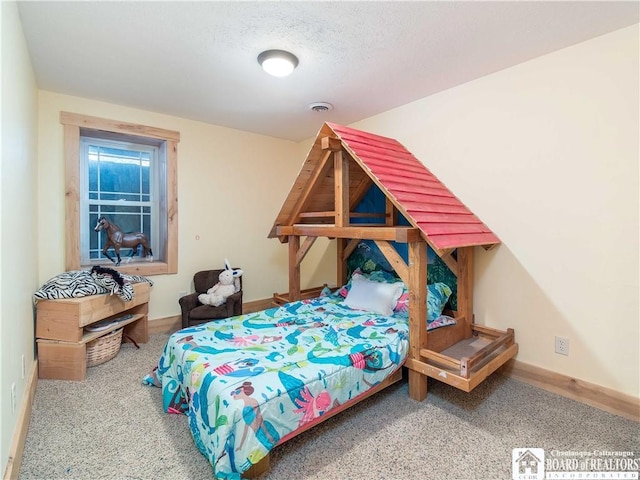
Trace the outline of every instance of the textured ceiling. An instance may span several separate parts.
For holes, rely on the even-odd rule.
[[[22,1],[17,4],[40,89],[115,103],[295,141],[313,137],[324,121],[348,124],[559,49],[639,22],[639,3],[606,1],[496,2],[397,2],[215,2],[126,2],[112,1],[90,2]],[[257,54],[266,49],[288,49],[300,59],[299,67],[289,77],[277,78],[263,73],[256,60]],[[307,105],[318,101],[331,103],[336,107],[330,112],[312,112]]]

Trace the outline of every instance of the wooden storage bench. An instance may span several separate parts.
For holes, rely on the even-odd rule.
[[[77,298],[50,300],[40,300],[36,305],[36,333],[39,379],[85,380],[86,376],[87,362],[87,343],[99,338],[119,328],[123,328],[124,334],[137,343],[146,343],[148,339],[148,306],[150,286],[147,282],[133,284],[135,298],[130,302],[125,303],[116,295],[103,294]],[[101,331],[85,332],[84,327],[103,320],[117,319],[125,316],[129,316]]]

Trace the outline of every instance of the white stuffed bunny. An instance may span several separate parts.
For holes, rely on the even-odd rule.
[[[228,261],[225,258],[225,269],[219,275],[219,281],[204,294],[199,294],[198,299],[202,304],[215,306],[219,306],[225,303],[227,298],[240,290],[240,286],[239,277],[243,274],[243,270],[239,269],[232,269]]]

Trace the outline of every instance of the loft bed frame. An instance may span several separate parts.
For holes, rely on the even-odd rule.
[[[300,273],[301,263],[317,238],[324,237],[337,240],[337,285],[343,285],[347,279],[347,259],[361,240],[372,240],[409,289],[409,353],[404,365],[408,368],[409,397],[420,402],[427,397],[427,376],[469,392],[516,354],[518,349],[513,328],[503,331],[475,324],[473,310],[474,249],[478,246],[489,249],[500,243],[499,239],[420,162],[396,140],[325,122],[268,236],[288,244],[289,274],[289,292],[279,295],[279,301],[301,300],[305,292],[300,289]],[[452,312],[457,324],[427,332],[427,244],[440,257],[457,278],[458,311]],[[385,211],[370,213],[354,212],[355,208],[374,183],[385,196]],[[408,262],[396,251],[391,242],[404,243],[408,245]],[[400,214],[408,221],[409,225],[399,225]]]
[[[404,364],[408,369],[409,397],[420,402],[427,397],[427,378],[431,377],[468,393],[518,352],[513,329],[503,331],[475,324],[473,310],[474,248],[480,246],[489,249],[499,243],[499,239],[411,154],[395,140],[325,122],[268,236],[288,244],[289,292],[274,295],[273,302],[277,305],[310,297],[319,293],[320,288],[300,289],[301,263],[318,237],[337,240],[337,285],[345,285],[347,278],[347,260],[361,240],[372,240],[409,289],[409,352]],[[457,324],[427,331],[427,244],[457,277],[457,311],[450,312]],[[355,212],[355,208],[374,183],[385,195],[385,211],[370,213]],[[345,406],[357,403],[402,379],[402,369]],[[270,469],[270,454],[242,474],[244,478],[255,478]],[[404,243],[409,247],[407,263],[390,242]],[[341,407],[322,416],[324,421],[345,409]],[[307,427],[289,434],[280,444],[312,427]],[[398,223],[400,213],[411,224],[407,226]]]

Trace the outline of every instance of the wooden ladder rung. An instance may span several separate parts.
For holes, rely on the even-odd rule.
[[[505,331],[499,330],[490,327],[482,326],[484,325],[472,324],[472,330],[474,331],[493,338],[498,338],[505,334]],[[508,329],[507,332],[510,330]]]
[[[445,366],[456,369],[456,370],[460,370],[461,366],[461,362],[453,358],[428,349],[421,349],[420,352],[421,357],[432,360]]]

